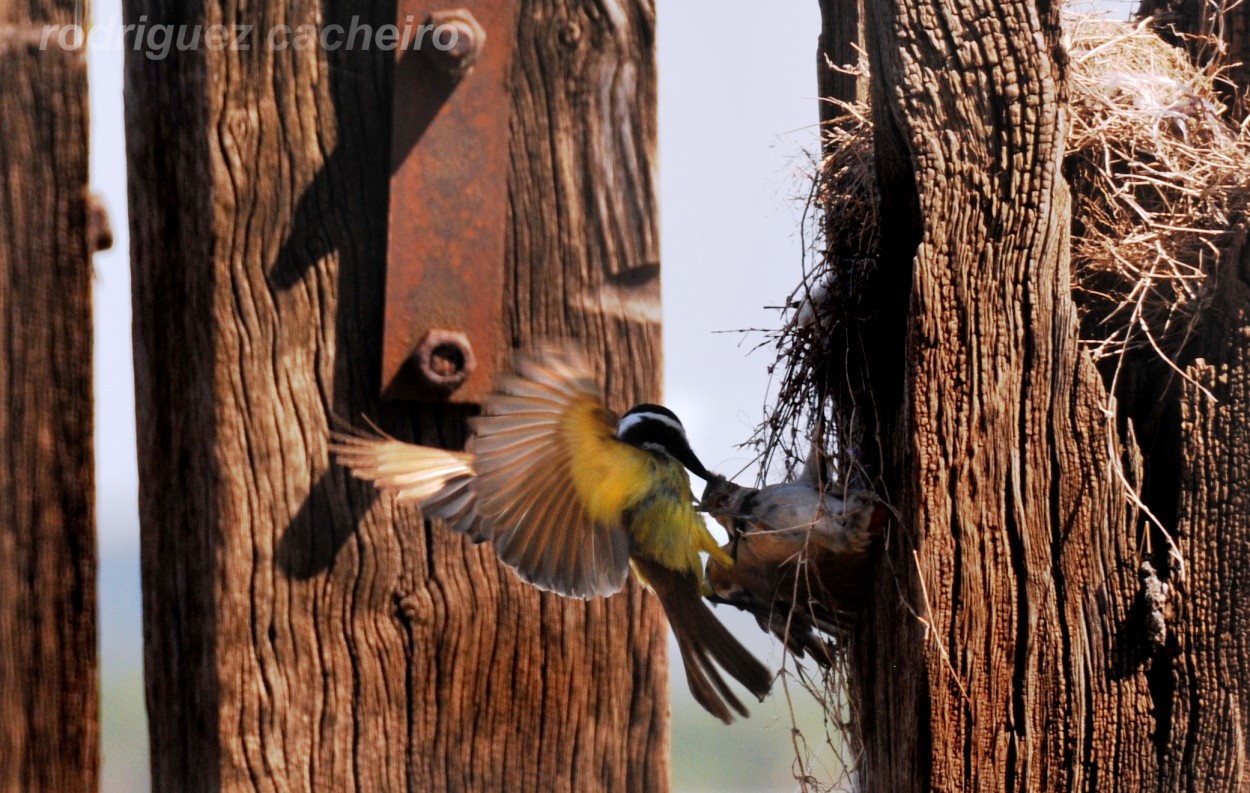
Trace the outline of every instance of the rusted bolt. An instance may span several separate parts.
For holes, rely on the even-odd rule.
[[[461,8],[437,11],[430,15],[426,23],[430,28],[421,50],[437,67],[454,77],[463,77],[477,60],[485,44],[486,32],[469,10]]]
[[[465,333],[438,329],[429,331],[410,359],[426,384],[439,391],[450,393],[460,387],[476,367],[476,360],[470,343]]]

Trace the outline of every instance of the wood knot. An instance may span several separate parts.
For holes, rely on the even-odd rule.
[[[408,625],[419,625],[429,623],[432,619],[433,611],[432,602],[428,596],[416,593],[396,593],[394,597],[395,609],[399,618]]]
[[[1138,571],[1140,586],[1137,608],[1141,617],[1146,641],[1153,650],[1158,650],[1166,644],[1169,622],[1173,615],[1169,597],[1170,588],[1167,582],[1161,580],[1150,562],[1143,559]]]
[[[558,40],[561,45],[567,48],[572,49],[578,45],[582,38],[582,29],[580,24],[576,21],[570,20],[561,25],[558,32]]]

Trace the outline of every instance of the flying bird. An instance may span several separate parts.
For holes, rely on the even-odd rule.
[[[708,553],[714,564],[731,567],[734,561],[720,548],[696,510],[687,469],[706,481],[713,479],[691,449],[680,420],[670,410],[655,404],[638,404],[617,420],[605,405],[584,355],[570,344],[547,344],[514,355],[510,371],[497,378],[494,391],[484,399],[483,415],[470,419],[471,436],[464,453],[426,447],[359,431],[335,433],[331,449],[352,473],[403,501],[418,503],[426,517],[442,518],[453,530],[493,543],[499,558],[525,581],[541,589],[576,598],[612,595],[623,587],[630,572],[658,596],[678,642],[690,689],[701,706],[726,723],[748,712],[721,676],[718,666],[762,700],[771,687],[772,675],[716,618],[702,597],[708,592],[701,553]]]

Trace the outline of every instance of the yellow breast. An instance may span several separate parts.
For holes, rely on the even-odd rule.
[[[572,478],[580,500],[592,520],[609,525],[624,525],[631,535],[631,555],[642,555],[670,569],[694,572],[702,581],[701,551],[709,552],[726,566],[733,563],[720,548],[695,509],[688,475],[684,467],[672,458],[641,449],[617,440],[600,406],[587,402],[569,411],[562,427],[569,456]]]
[[[615,439],[611,424],[605,418],[606,410],[588,401],[572,407],[561,426],[571,471],[571,477],[579,499],[591,520],[610,525],[620,525],[624,513],[643,496],[649,485],[649,454]]]
[[[701,535],[707,532],[694,508],[687,475],[679,462],[649,454],[649,485],[625,517],[637,552],[671,569],[696,572],[703,567],[698,552],[703,546]]]

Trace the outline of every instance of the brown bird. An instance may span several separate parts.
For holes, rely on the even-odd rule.
[[[524,580],[544,590],[579,598],[613,594],[621,589],[630,571],[659,597],[678,642],[690,689],[701,706],[727,723],[748,712],[719,673],[722,668],[760,699],[768,693],[773,675],[717,620],[704,600],[703,551],[720,565],[733,566],[733,561],[718,545],[697,513],[686,468],[706,480],[713,478],[691,450],[682,425],[672,412],[654,403],[637,405],[618,420],[606,408],[584,356],[570,345],[548,344],[514,356],[511,372],[498,378],[495,391],[484,400],[482,416],[470,420],[472,436],[463,453],[413,445],[380,434],[336,433],[332,450],[353,473],[404,500],[418,503],[427,517],[443,518],[452,529],[493,543],[499,558]]]
[[[708,481],[701,504],[730,533],[731,541],[726,547],[736,561],[732,567],[709,563],[707,571],[712,600],[753,613],[762,630],[775,634],[798,656],[808,655],[826,666],[831,656],[828,647],[816,632],[831,636],[846,631],[849,615],[858,609],[867,591],[871,542],[881,534],[889,513],[874,493],[840,488],[830,483],[825,458],[816,439],[806,465],[797,479],[757,489],[742,487],[719,476]]]

